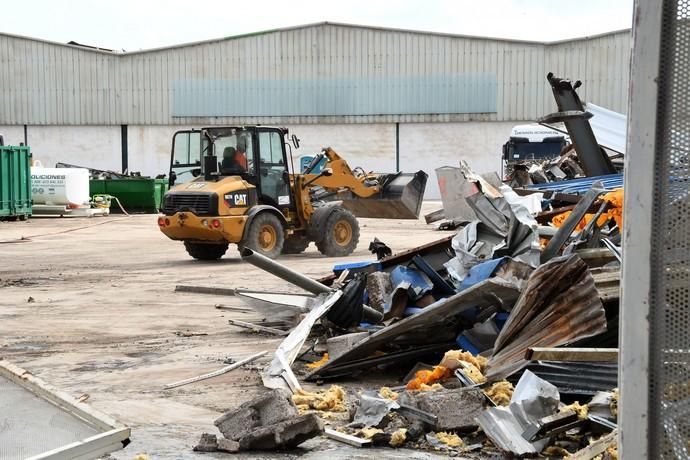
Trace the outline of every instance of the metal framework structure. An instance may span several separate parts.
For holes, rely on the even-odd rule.
[[[627,459],[650,459],[689,458],[690,424],[690,246],[690,167],[688,155],[690,148],[690,88],[687,83],[690,71],[690,0],[637,0],[635,7],[631,80],[626,168],[623,281],[622,285],[620,382],[621,390],[620,413],[620,456]]]
[[[79,401],[49,385],[22,368],[0,359],[0,459],[57,460],[89,460],[123,448],[129,443],[130,429],[108,416],[95,410],[83,402]]]

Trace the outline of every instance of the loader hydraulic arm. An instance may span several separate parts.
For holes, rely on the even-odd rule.
[[[302,182],[303,186],[316,185],[332,190],[347,189],[360,198],[367,198],[372,196],[380,191],[380,185],[374,181],[375,176],[370,176],[364,173],[357,175],[353,172],[345,160],[338,155],[332,148],[328,147],[323,150],[322,155],[326,157],[327,161],[323,168],[329,168],[333,172],[330,175],[305,173]]]

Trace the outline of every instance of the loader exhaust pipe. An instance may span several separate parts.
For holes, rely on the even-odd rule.
[[[248,248],[243,248],[240,253],[243,260],[282,279],[315,295],[332,292],[331,288],[285,266]],[[383,320],[383,314],[372,308],[365,305],[363,307],[363,318],[373,323],[377,323]]]

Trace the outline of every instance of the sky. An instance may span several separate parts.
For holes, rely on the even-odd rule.
[[[328,21],[459,34],[541,41],[551,41],[596,34],[631,27],[633,0],[342,0],[336,2],[325,0],[114,0],[23,0],[4,3],[1,15],[0,31],[8,33],[62,42],[72,41],[117,50],[134,51],[323,21]]]

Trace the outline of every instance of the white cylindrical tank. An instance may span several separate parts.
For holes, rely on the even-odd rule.
[[[32,197],[34,205],[55,205],[71,207],[89,205],[90,200],[89,187],[89,173],[88,169],[78,168],[47,168],[31,166],[32,186]]]

